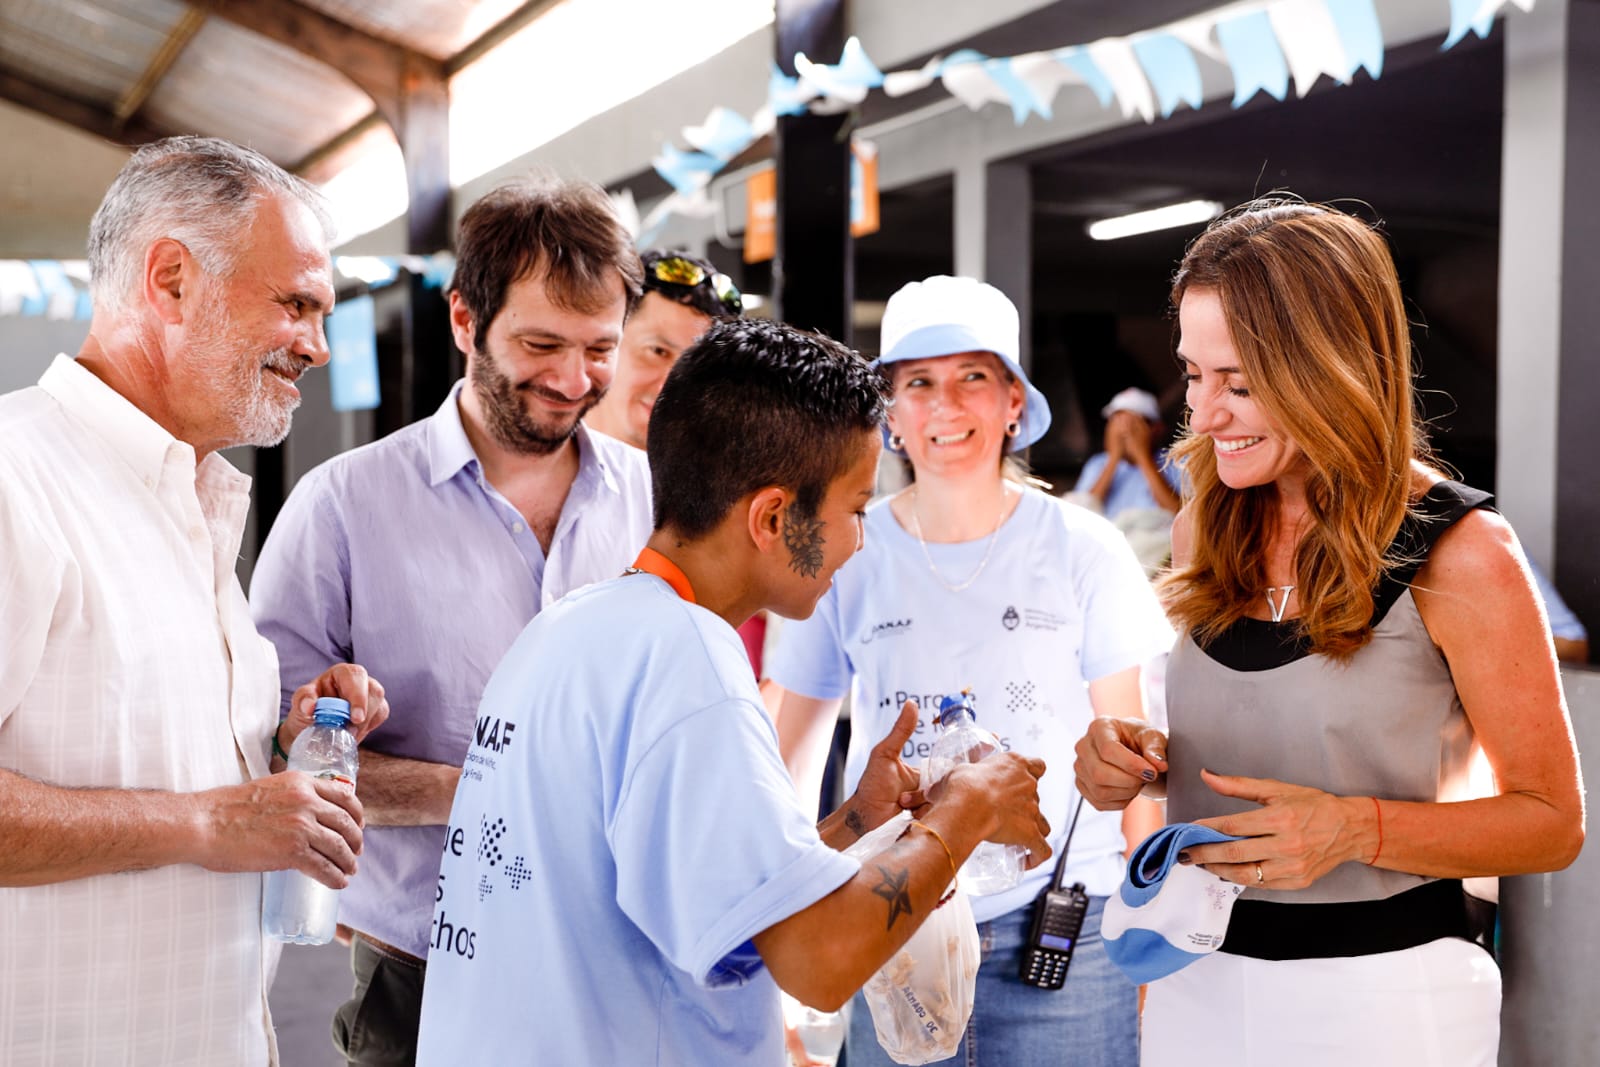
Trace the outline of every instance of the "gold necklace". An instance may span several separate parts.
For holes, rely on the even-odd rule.
[[[944,580],[934,563],[923,535],[916,509],[917,497],[917,488],[914,484],[911,489],[910,508],[910,516],[914,533],[918,541],[927,564],[937,583],[948,592],[960,592],[970,587],[983,572],[991,556],[1006,514],[1006,502],[1003,484],[1001,505],[994,528],[990,535],[985,554],[977,567],[965,581],[952,585]]]

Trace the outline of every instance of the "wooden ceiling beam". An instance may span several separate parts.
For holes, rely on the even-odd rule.
[[[289,168],[292,172],[308,181],[319,184],[331,177],[343,167],[347,150],[351,148],[366,134],[375,128],[385,124],[382,116],[375,110],[312,150]]]
[[[448,182],[448,76],[443,62],[377,37],[292,0],[210,0],[212,13],[243,28],[294,49],[345,75],[372,98],[377,112],[394,131],[405,162],[410,207],[407,215],[408,253],[427,254],[450,247],[450,188]]]
[[[560,0],[528,0],[458,52],[445,61],[446,74],[452,75],[474,62],[555,6]]]
[[[183,51],[205,23],[207,16],[204,6],[187,8],[169,33],[137,82],[128,88],[118,101],[113,114],[114,121],[120,126],[124,125],[141,109]]]
[[[57,89],[43,86],[0,65],[0,98],[54,120],[114,143],[136,147],[175,133],[135,116],[124,122],[118,122],[115,115],[96,106],[64,95]]]
[[[444,85],[446,76],[442,62],[382,39],[293,0],[212,0],[210,12],[236,25],[314,58],[350,79],[373,99],[379,113],[399,132],[405,121],[405,100],[409,82],[414,79]]]

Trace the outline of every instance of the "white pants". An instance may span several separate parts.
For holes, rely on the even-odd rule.
[[[1364,957],[1269,961],[1217,952],[1149,986],[1142,1024],[1142,1067],[1450,1067],[1494,1067],[1497,1059],[1501,984],[1498,968],[1484,949],[1454,937],[1410,949]]]

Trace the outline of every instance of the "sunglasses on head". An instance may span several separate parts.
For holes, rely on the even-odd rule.
[[[691,288],[706,285],[719,303],[731,313],[735,315],[741,314],[743,309],[742,294],[727,275],[722,273],[709,273],[698,264],[679,256],[668,256],[657,260],[648,268],[654,280],[659,283]]]

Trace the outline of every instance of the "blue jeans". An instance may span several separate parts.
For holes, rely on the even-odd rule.
[[[1023,984],[1017,976],[1032,909],[1025,907],[978,926],[982,948],[973,1012],[957,1054],[931,1067],[1061,1067],[1064,1063],[1092,1067],[1138,1067],[1137,990],[1109,960],[1099,935],[1104,898],[1094,897],[1090,905],[1063,989],[1045,990]],[[897,1067],[878,1045],[869,1009],[860,993],[853,998],[847,1048],[847,1067]]]

